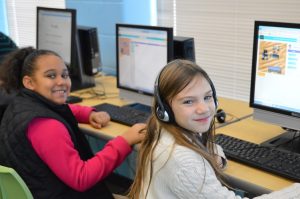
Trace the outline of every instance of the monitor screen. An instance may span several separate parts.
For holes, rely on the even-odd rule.
[[[250,106],[254,108],[254,118],[278,125],[279,126],[295,130],[300,130],[300,77],[300,24],[269,22],[255,21],[254,36],[253,54],[251,83]]]
[[[77,90],[83,88],[93,87],[95,85],[94,78],[89,76],[84,73],[84,69],[82,63],[82,59],[80,50],[78,34],[76,24],[76,10],[72,9],[64,9],[41,7],[37,7],[37,49],[44,49],[51,50],[58,53],[63,59],[65,63],[69,68],[72,81],[72,91]]]
[[[130,101],[148,105],[152,105],[152,100],[154,88],[154,85],[156,77],[160,71],[173,57],[173,28],[169,27],[147,26],[128,24],[116,24],[117,66],[117,86],[120,92],[120,96]]]

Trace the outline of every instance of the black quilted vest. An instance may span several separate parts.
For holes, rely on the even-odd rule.
[[[68,130],[75,147],[79,154],[82,160],[86,160],[94,156],[84,135],[80,130],[77,122],[71,111],[67,105],[57,105],[51,102],[39,95],[24,88],[17,97],[10,103],[5,112],[2,119],[0,129],[0,164],[14,168],[23,179],[32,193],[35,199],[76,199],[113,198],[111,194],[103,182],[97,184],[90,189],[84,192],[80,192],[73,190],[56,177],[43,161],[37,155],[26,137],[26,130],[29,123],[35,118],[53,118],[64,124]]]

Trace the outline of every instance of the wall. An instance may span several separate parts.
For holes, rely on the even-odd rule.
[[[109,74],[116,74],[116,51],[115,42],[115,23],[130,23],[139,24],[150,25],[153,14],[151,12],[151,5],[153,5],[153,0],[142,0],[144,1],[136,0],[66,0],[66,8],[72,8],[77,10],[77,24],[81,25],[97,27],[99,43],[104,73]]]
[[[6,5],[5,0],[0,0],[0,31],[8,35],[7,19],[6,14]]]

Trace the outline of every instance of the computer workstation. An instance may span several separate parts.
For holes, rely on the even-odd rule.
[[[164,27],[128,24],[116,24],[116,51],[117,87],[119,90],[119,96],[129,102],[133,102],[123,107],[117,107],[110,104],[96,106],[97,110],[106,111],[111,114],[112,120],[129,125],[140,122],[145,122],[150,115],[153,96],[154,83],[157,75],[166,64],[173,59],[173,28],[169,27]]]
[[[300,96],[297,86],[299,81],[300,63],[299,65],[300,29],[300,24],[268,22],[256,21],[254,31],[253,54],[250,101],[250,105],[253,109],[253,118],[249,118],[237,123],[217,130],[217,132],[226,134],[223,141],[223,136],[219,136],[217,140],[224,148],[228,156],[234,160],[250,166],[261,169],[279,176],[283,176],[283,178],[273,179],[266,183],[271,190],[277,189],[294,181],[300,182],[300,144],[299,140],[300,120],[300,103],[299,105]],[[244,173],[237,172],[237,177],[242,178],[248,178],[255,183],[261,183]],[[262,177],[258,179],[264,181]],[[238,138],[242,140],[234,139]],[[263,122],[255,121],[258,120]]]

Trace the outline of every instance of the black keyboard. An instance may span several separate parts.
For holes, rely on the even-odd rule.
[[[295,181],[300,182],[300,154],[281,150],[269,147],[260,146],[260,145],[238,139],[227,135],[221,134],[217,134],[215,142],[220,145],[223,149],[225,154],[228,158],[245,164],[251,166],[258,168],[289,179]]]
[[[132,126],[133,124],[140,123],[145,123],[150,115],[150,113],[148,112],[141,111],[132,107],[126,106],[118,106],[111,104],[107,103],[103,103],[95,106],[93,107],[98,111],[106,111],[110,116],[112,121],[113,121],[124,124],[128,126]]]

